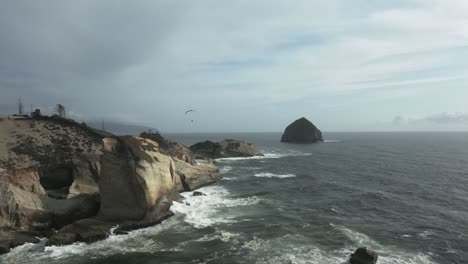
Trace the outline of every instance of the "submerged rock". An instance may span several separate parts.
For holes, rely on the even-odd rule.
[[[227,139],[220,142],[213,142],[208,140],[203,142],[200,142],[190,146],[190,149],[193,153],[196,158],[211,159],[223,158],[236,157],[244,157],[263,156],[263,154],[259,152],[253,144],[244,141],[229,139]]]
[[[350,263],[353,264],[375,264],[377,263],[378,255],[376,252],[363,247],[361,247],[356,250],[352,255],[351,253]]]
[[[196,192],[193,192],[192,196],[205,196],[207,195],[203,193],[198,191],[194,191]]]
[[[312,123],[308,120],[306,118],[302,117],[289,125],[285,130],[281,138],[281,142],[302,143],[308,143],[323,142],[322,134],[320,130]]]

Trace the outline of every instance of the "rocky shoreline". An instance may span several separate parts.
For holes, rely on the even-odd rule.
[[[201,156],[190,148],[162,138],[158,133],[143,133],[139,136],[116,136],[106,132],[96,130],[68,119],[52,118],[3,120],[0,124],[0,147],[4,149],[0,154],[0,254],[8,253],[10,249],[25,243],[38,243],[37,237],[48,237],[47,245],[66,245],[78,242],[89,243],[107,238],[111,232],[124,235],[128,231],[157,224],[174,214],[170,210],[171,202],[182,200],[180,192],[189,191],[218,182],[221,178],[219,169],[209,160],[217,156]],[[251,144],[240,141],[230,140],[225,144],[217,145],[217,153],[223,153],[223,157],[260,155]],[[195,162],[195,158],[203,158],[205,162]]]

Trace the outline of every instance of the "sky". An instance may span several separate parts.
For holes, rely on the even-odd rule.
[[[468,1],[464,0],[340,0],[247,0],[225,1],[216,0],[182,1],[137,0],[133,1],[104,0],[56,1],[7,0],[1,2],[0,18],[0,115],[15,111],[15,104],[20,96],[28,109],[31,104],[49,114],[57,103],[65,105],[69,117],[81,120],[105,120],[156,127],[163,132],[251,132],[282,131],[290,122],[305,116],[323,131],[468,131]],[[188,116],[184,114],[187,109],[195,109]]]

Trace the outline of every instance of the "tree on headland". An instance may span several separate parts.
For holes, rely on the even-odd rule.
[[[65,108],[63,105],[59,104],[57,104],[55,110],[57,113],[59,117],[64,118],[66,117],[66,113]]]
[[[22,102],[22,99],[23,98],[19,97],[18,102],[18,115],[21,116],[23,115],[24,106]]]

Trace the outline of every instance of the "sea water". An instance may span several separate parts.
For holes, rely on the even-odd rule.
[[[300,145],[279,143],[280,133],[256,133],[252,134],[181,134],[168,136],[188,145],[203,140],[242,139],[254,143],[266,156],[249,158],[230,158],[215,160],[224,179],[218,184],[200,189],[207,196],[192,196],[190,192],[184,194],[186,201],[171,206],[175,216],[156,226],[134,231],[127,235],[111,235],[108,239],[90,244],[79,243],[61,247],[45,247],[46,239],[38,244],[27,244],[14,249],[9,254],[0,256],[0,263],[110,263],[303,263],[340,264],[345,262],[350,253],[358,247],[364,246],[379,252],[379,263],[388,264],[468,263],[468,133],[324,133],[326,143]]]

